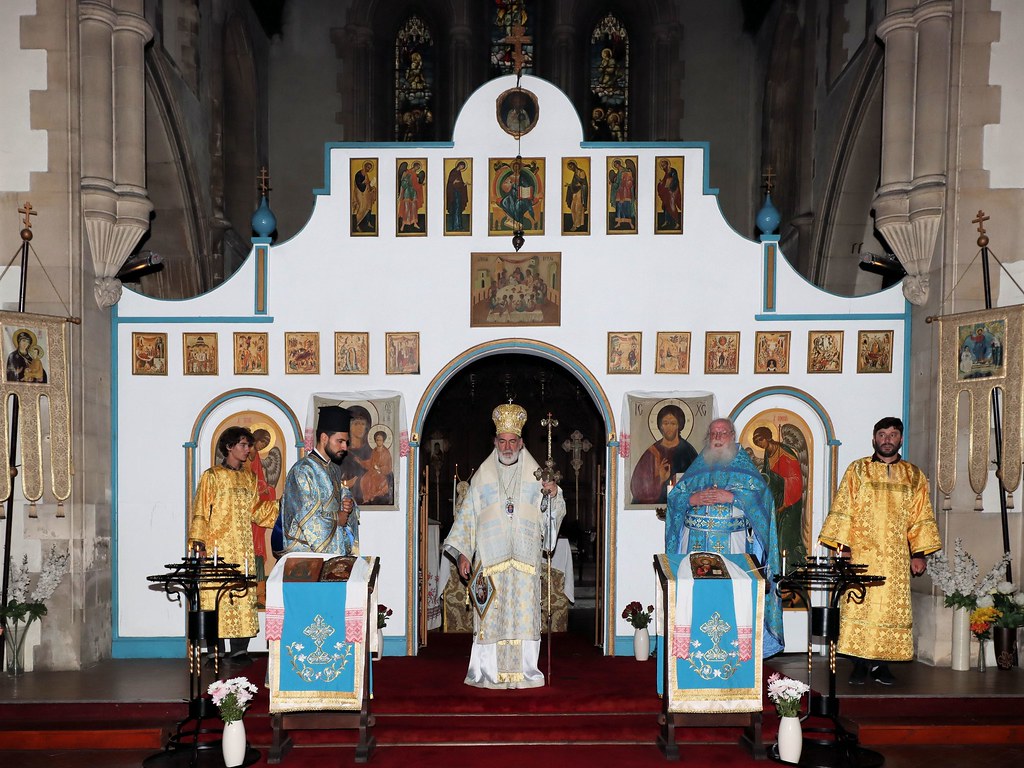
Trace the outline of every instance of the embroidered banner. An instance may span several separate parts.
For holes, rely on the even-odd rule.
[[[5,374],[0,383],[0,397],[6,405],[11,395],[16,396],[19,404],[18,425],[21,462],[20,473],[24,497],[31,502],[38,501],[44,494],[42,444],[49,442],[51,485],[50,492],[60,503],[69,497],[71,489],[71,425],[68,390],[66,346],[63,318],[28,313],[0,312],[0,334],[6,366]],[[0,408],[0,453],[8,457],[10,450],[9,440],[10,430],[8,407]],[[11,477],[5,472],[0,474],[0,501],[6,500],[12,492]],[[44,397],[47,402],[50,424],[43,426],[40,417]]]
[[[1018,305],[942,316],[938,317],[940,338],[939,351],[939,386],[937,484],[944,494],[950,495],[956,483],[959,403],[962,391],[969,394],[970,435],[968,455],[968,477],[971,487],[977,495],[985,489],[990,469],[989,448],[992,423],[992,391],[998,388],[1002,393],[1002,481],[1007,490],[1014,490],[1020,481],[1022,464],[1021,421],[1024,377],[1024,306]]]
[[[346,638],[346,601],[347,583],[341,582],[309,583],[293,582],[283,584],[285,612],[286,619],[282,628],[279,685],[281,691],[315,691],[352,692],[357,646]]]

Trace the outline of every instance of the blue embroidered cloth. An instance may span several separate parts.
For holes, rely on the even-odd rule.
[[[355,693],[357,654],[361,652],[359,646],[346,640],[346,604],[347,582],[284,582],[283,587],[285,617],[280,644],[280,691],[294,691]]]
[[[721,554],[730,578],[693,578],[690,557],[703,558],[707,553],[659,555],[663,569],[669,578],[668,601],[663,619],[668,629],[668,646],[669,678],[668,683],[669,711],[686,712],[732,712],[761,711],[762,646],[765,635],[763,628],[764,584],[749,556]],[[658,669],[658,692],[663,693],[666,688],[660,663]],[[665,652],[662,638],[659,634],[659,653]]]

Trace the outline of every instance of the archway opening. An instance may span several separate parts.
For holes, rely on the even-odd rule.
[[[559,533],[559,547],[566,551],[556,550],[555,562],[571,559],[571,567],[565,569],[561,598],[556,595],[555,602],[565,608],[564,630],[602,644],[601,582],[604,533],[605,420],[583,383],[557,361],[526,353],[500,353],[478,358],[455,373],[438,393],[424,420],[418,471],[420,515],[427,518],[429,538],[442,544],[453,522],[458,481],[467,481],[493,449],[494,427],[490,414],[496,405],[512,401],[525,407],[529,416],[523,435],[526,448],[542,466],[548,454],[548,432],[540,423],[549,412],[558,423],[551,431],[552,458],[562,475],[560,485],[566,498],[566,515]],[[441,555],[439,573],[440,615],[429,616],[429,601],[421,605],[419,645],[428,645],[432,636],[472,631],[472,622],[455,593],[457,580],[447,558]],[[562,625],[556,621],[554,631],[562,631]],[[428,559],[437,549],[428,547]]]

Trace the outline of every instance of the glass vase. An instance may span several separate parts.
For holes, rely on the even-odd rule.
[[[5,668],[7,675],[16,677],[25,673],[25,645],[29,627],[34,619],[30,617],[25,621],[8,621],[4,631],[5,653]]]
[[[979,639],[978,669],[979,672],[985,672],[987,668],[986,657],[986,652],[987,648],[986,645],[988,641],[985,639]]]

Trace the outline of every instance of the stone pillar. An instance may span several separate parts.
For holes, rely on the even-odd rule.
[[[915,7],[912,0],[890,0],[888,16],[879,24],[878,33],[885,43],[885,69],[881,184],[874,201],[877,226],[907,272],[903,285],[904,294],[913,304],[922,305],[927,300],[930,265],[942,216],[946,182],[945,169],[948,117],[951,0],[922,0]]]
[[[144,46],[152,36],[152,30],[142,14],[143,0],[117,0],[113,7],[97,2],[84,2],[78,7],[82,41],[82,105],[91,112],[88,119],[83,118],[83,213],[96,276],[94,291],[97,302],[101,307],[114,305],[120,297],[121,285],[115,275],[149,226],[149,218],[152,208],[145,186],[145,117]],[[94,118],[98,123],[94,132],[89,126]]]

